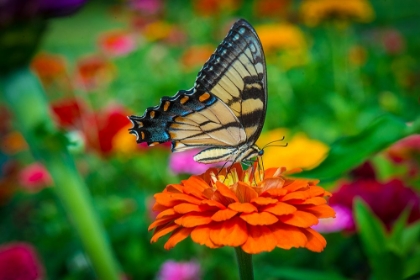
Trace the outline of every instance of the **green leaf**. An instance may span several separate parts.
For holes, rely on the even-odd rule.
[[[316,178],[323,180],[333,180],[340,177],[347,171],[359,165],[374,154],[382,150],[398,140],[420,130],[420,118],[410,125],[408,125],[402,121],[390,115],[383,115],[375,120],[372,124],[365,129],[358,135],[341,138],[332,144],[330,151],[326,159],[318,166],[311,170],[300,173],[298,177]]]
[[[299,280],[303,279],[320,280],[326,279],[333,280],[345,280],[348,279],[336,273],[332,272],[324,272],[306,269],[291,268],[279,267],[273,268],[275,267],[267,267],[263,269],[271,278],[275,277],[277,279]]]
[[[398,218],[393,225],[391,234],[389,240],[389,248],[396,253],[400,255],[404,255],[404,248],[402,245],[403,241],[403,237],[404,231],[406,228],[407,223],[409,215],[411,211],[411,206],[407,207],[406,207],[402,213]]]
[[[401,245],[401,250],[406,253],[407,253],[415,246],[420,242],[420,222],[416,222],[404,228]]]
[[[355,220],[366,254],[371,258],[373,258],[380,254],[384,252],[387,244],[385,228],[381,222],[372,212],[365,203],[360,199],[356,199],[354,211],[355,211]]]
[[[390,243],[387,239],[385,227],[378,218],[376,218],[366,204],[362,200],[358,199],[355,202],[355,213],[356,223],[360,236],[363,245],[363,249],[367,255],[373,274],[373,279],[402,279],[404,263],[402,258],[389,249]]]

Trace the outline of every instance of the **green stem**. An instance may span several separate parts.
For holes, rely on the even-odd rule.
[[[245,253],[241,248],[242,247],[235,247],[235,251],[237,259],[239,270],[239,279],[244,280],[252,280],[254,279],[253,270],[252,259],[252,255],[250,254]]]
[[[25,69],[21,69],[0,77],[0,92],[14,115],[15,122],[27,141],[35,158],[43,163],[49,171],[54,181],[54,189],[61,200],[71,221],[80,237],[88,256],[99,279],[119,280],[119,270],[101,225],[92,205],[91,198],[83,180],[78,173],[73,159],[66,148],[66,138],[55,127],[49,114],[49,108],[42,89],[38,81],[26,67]]]

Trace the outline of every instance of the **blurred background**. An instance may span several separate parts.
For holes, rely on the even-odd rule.
[[[105,274],[95,260],[102,253],[94,248],[98,233],[110,265],[121,279],[238,279],[232,248],[209,249],[185,240],[169,251],[163,249],[163,240],[150,245],[151,233],[146,230],[156,215],[152,209],[154,193],[193,174],[203,173],[208,168],[191,161],[194,153],[172,154],[168,144],[151,147],[135,144],[135,136],[127,134],[131,125],[126,116],[133,114],[141,116],[147,107],[158,105],[161,96],[173,96],[178,90],[192,88],[198,72],[238,18],[244,18],[254,26],[262,42],[267,60],[268,92],[267,118],[258,145],[285,137],[288,147],[272,147],[265,149],[264,167],[280,166],[309,169],[321,164],[310,176],[321,179],[321,185],[333,193],[330,203],[337,211],[337,218],[320,223],[316,229],[325,234],[328,244],[324,252],[318,254],[299,249],[277,250],[254,257],[256,279],[404,279],[419,272],[420,254],[420,127],[420,38],[419,34],[420,2],[416,0],[341,0],[224,0],[169,1],[159,0],[94,1],[18,1],[0,2],[0,76],[0,279],[93,279]],[[355,210],[355,197],[361,197],[369,211]],[[92,211],[92,232],[80,221]],[[31,124],[38,117],[43,125]]]

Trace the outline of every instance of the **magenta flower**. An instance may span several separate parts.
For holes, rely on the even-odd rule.
[[[125,31],[121,30],[116,30],[114,31],[110,31],[102,34],[99,40],[99,45],[103,52],[107,55],[115,57],[119,56],[123,56],[131,52],[135,49],[136,45],[135,39],[132,35]]]
[[[40,262],[35,250],[30,244],[24,243],[8,243],[10,244],[0,245],[0,279],[17,280],[35,280],[44,278],[44,268]]]
[[[334,192],[329,201],[330,205],[334,207],[340,206],[352,210],[355,197],[359,197],[366,202],[374,213],[385,225],[387,229],[391,229],[393,224],[407,207],[411,207],[408,222],[411,223],[420,219],[420,197],[415,191],[408,187],[401,181],[397,179],[393,179],[387,182],[383,183],[373,179],[361,179],[348,183],[342,184],[338,190]],[[347,229],[351,230],[355,230],[354,226]]]
[[[160,280],[197,280],[201,279],[200,274],[200,266],[197,262],[193,261],[187,262],[178,262],[170,260],[162,264],[157,279]]]
[[[413,176],[417,175],[420,171],[420,134],[414,134],[402,139],[394,144],[388,149],[387,154],[390,159],[395,163],[405,165],[409,168],[409,175]]]
[[[50,175],[46,169],[42,164],[38,163],[33,163],[22,170],[19,175],[19,181],[21,186],[27,191],[36,192],[52,184],[52,180]]]
[[[340,231],[347,230],[354,228],[354,222],[352,217],[352,213],[351,209],[343,206],[337,205],[330,205],[334,210],[336,214],[335,218],[330,218],[320,219],[318,224],[312,227],[315,230],[322,233],[327,233],[336,232]]]
[[[192,174],[197,175],[203,173],[211,167],[216,165],[203,164],[197,162],[192,158],[200,151],[194,149],[193,150],[189,150],[181,152],[172,153],[169,160],[169,164],[171,171],[177,174]]]

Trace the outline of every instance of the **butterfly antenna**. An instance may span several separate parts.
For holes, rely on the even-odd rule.
[[[277,142],[281,142],[285,139],[284,135],[281,139],[278,139],[270,142],[265,145],[261,150],[263,150],[268,147],[271,146],[271,147],[275,146],[282,147],[287,147],[288,145],[288,143],[286,143],[282,145],[270,145],[273,143]]]

